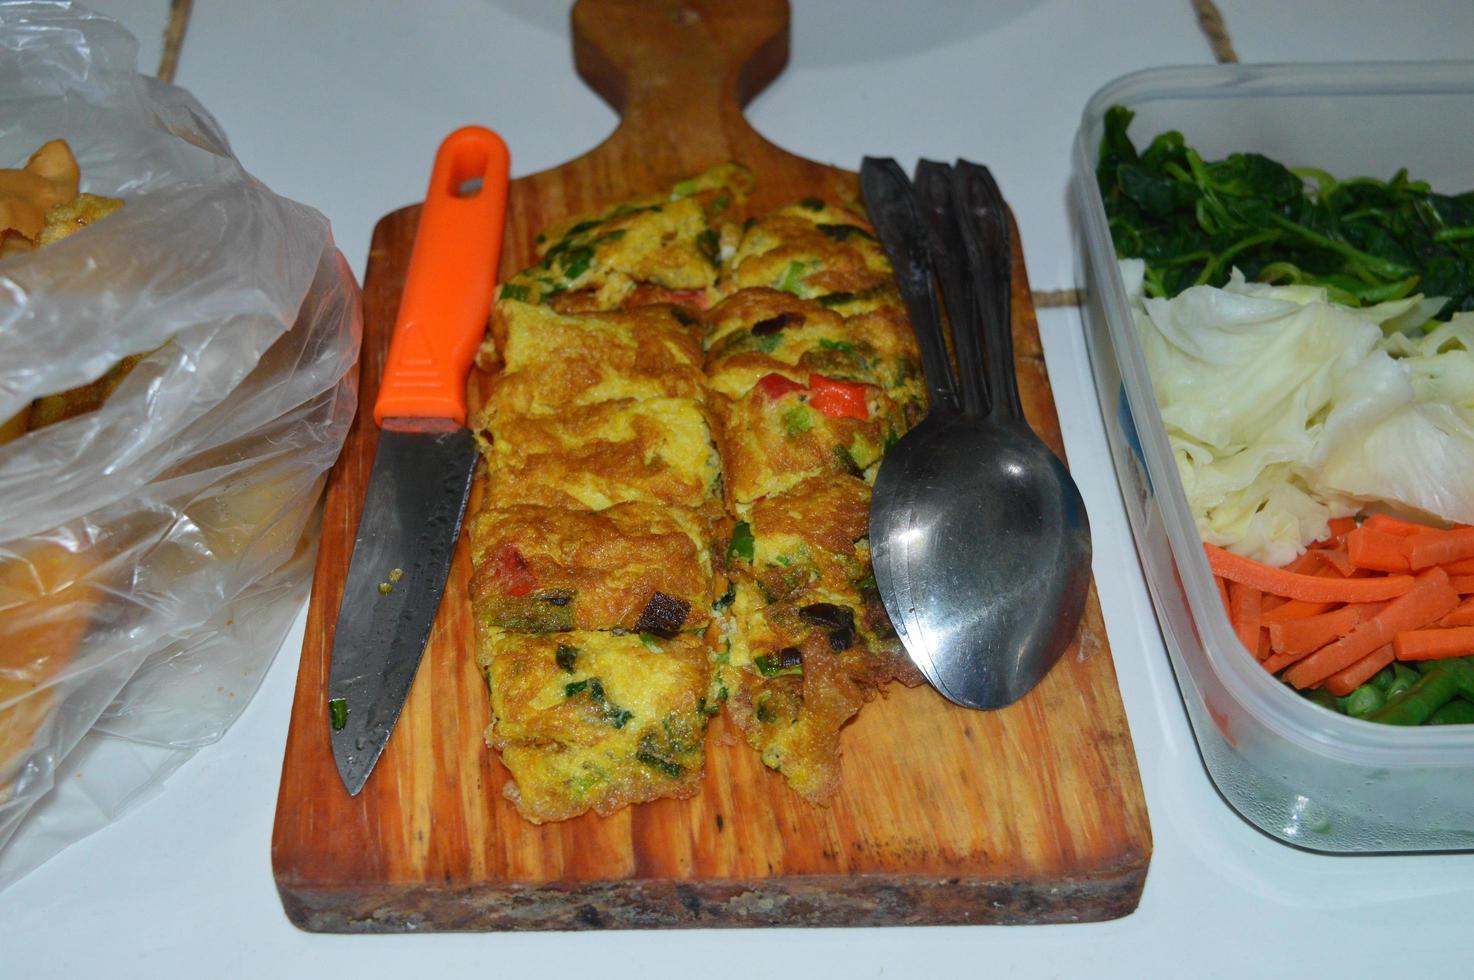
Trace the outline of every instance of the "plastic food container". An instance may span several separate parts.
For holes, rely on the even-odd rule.
[[[1078,220],[1078,270],[1088,347],[1114,465],[1166,645],[1206,768],[1223,796],[1247,821],[1285,842],[1327,853],[1474,849],[1474,726],[1403,728],[1364,722],[1317,707],[1261,668],[1239,645],[1225,615],[1186,501],[1127,302],[1094,173],[1106,110],[1117,103],[1136,112],[1130,134],[1139,147],[1164,130],[1176,129],[1209,160],[1237,151],[1257,151],[1292,166],[1317,166],[1341,177],[1368,175],[1386,178],[1402,167],[1444,192],[1474,189],[1474,62],[1202,67],[1155,69],[1126,76],[1105,86],[1087,103],[1074,148],[1073,198]]]

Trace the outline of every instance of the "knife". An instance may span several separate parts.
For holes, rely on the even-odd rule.
[[[437,152],[373,414],[380,433],[333,636],[326,718],[337,769],[349,794],[357,796],[370,775],[394,727],[410,689],[441,600],[454,548],[459,536],[477,455],[473,438],[466,426],[466,379],[491,306],[503,233],[509,166],[508,151],[497,133],[470,125],[447,136]]]

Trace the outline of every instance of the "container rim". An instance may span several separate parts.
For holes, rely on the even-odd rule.
[[[1155,492],[1173,561],[1208,665],[1232,698],[1270,731],[1312,753],[1350,763],[1396,769],[1412,767],[1467,767],[1474,752],[1474,726],[1404,727],[1377,724],[1327,711],[1298,695],[1245,654],[1224,613],[1158,409],[1134,404],[1128,393],[1127,402],[1142,449],[1142,461]],[[1136,71],[1107,82],[1087,101],[1074,144],[1075,174],[1084,242],[1125,390],[1153,391],[1113,247],[1104,256],[1093,243],[1112,243],[1102,195],[1094,178],[1098,143],[1106,108],[1118,104],[1131,108],[1156,101],[1181,101],[1270,96],[1367,96],[1453,94],[1474,96],[1474,60],[1424,62],[1299,63],[1157,67]]]
[[[1315,95],[1375,96],[1433,94],[1468,94],[1474,91],[1474,59],[1466,60],[1326,62],[1286,62],[1251,64],[1173,65],[1141,69],[1116,77],[1099,88],[1087,102],[1082,115],[1082,129],[1095,118],[1103,117],[1106,108],[1127,98],[1138,104],[1166,100]]]

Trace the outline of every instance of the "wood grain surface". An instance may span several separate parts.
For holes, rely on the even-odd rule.
[[[301,928],[325,931],[382,931],[1055,922],[1107,919],[1128,914],[1138,902],[1151,852],[1149,825],[1109,649],[1093,589],[1078,642],[1034,692],[1001,712],[975,712],[952,706],[928,688],[892,688],[860,713],[843,734],[843,789],[827,808],[801,801],[719,717],[710,728],[704,790],[691,800],[667,800],[538,827],[521,820],[501,792],[509,776],[481,736],[489,720],[485,686],[473,660],[466,541],[458,547],[442,605],[405,711],[363,793],[351,799],[342,788],[330,752],[325,685],[335,619],[378,432],[368,420],[417,222],[416,206],[388,214],[376,227],[366,277],[360,413],[332,475],[271,847],[276,878],[287,915]],[[796,157],[763,140],[744,120],[740,106],[780,71],[787,57],[788,9],[784,0],[685,2],[670,0],[581,0],[572,14],[576,68],[623,116],[610,139],[577,161],[512,182],[502,273],[528,265],[535,231],[570,214],[665,186],[727,158],[745,162],[759,178],[752,205],[759,210],[812,194],[855,198],[855,174]],[[1029,420],[1057,453],[1063,448],[1019,246],[1015,239],[1014,324],[1021,392]],[[472,376],[473,400],[483,392],[485,377]]]

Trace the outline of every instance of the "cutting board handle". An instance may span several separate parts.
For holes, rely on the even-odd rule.
[[[789,6],[787,0],[577,0],[571,15],[575,64],[582,78],[621,115],[621,125],[609,142],[640,139],[647,153],[679,160],[709,157],[701,146],[664,147],[651,135],[663,133],[706,134],[715,141],[720,135],[716,130],[749,129],[740,110],[785,67],[789,49]]]

